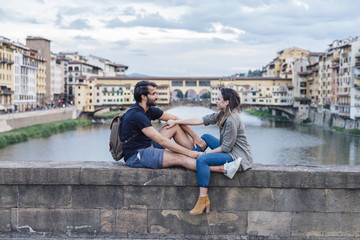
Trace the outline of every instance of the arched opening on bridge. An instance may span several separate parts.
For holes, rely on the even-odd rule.
[[[196,92],[194,90],[190,89],[187,91],[186,91],[185,95],[185,99],[190,101],[194,101],[198,100],[198,96]]]
[[[211,96],[210,91],[209,91],[206,89],[202,89],[199,93],[199,97],[200,101],[210,101]]]
[[[184,97],[183,92],[181,90],[177,89],[175,89],[171,94],[171,101],[182,101]]]

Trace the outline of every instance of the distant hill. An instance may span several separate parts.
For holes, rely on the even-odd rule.
[[[149,77],[151,76],[143,74],[137,73],[132,73],[126,76],[131,77]]]

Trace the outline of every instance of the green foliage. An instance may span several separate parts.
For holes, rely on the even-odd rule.
[[[333,126],[334,127],[330,127],[333,129],[337,131],[345,132],[343,131],[345,131],[345,128]]]
[[[208,92],[205,93],[200,96],[200,98],[205,99],[210,99],[210,93]]]
[[[272,115],[269,111],[266,110],[252,109],[247,111],[246,112],[252,115],[257,116],[261,118],[276,120],[284,121],[288,121],[289,119],[287,117],[281,116],[276,116]]]
[[[308,123],[312,123],[311,122],[310,118],[308,118],[302,121],[302,122],[306,124]]]
[[[94,119],[112,119],[122,113],[124,113],[124,111],[114,111],[112,112],[108,112],[100,115],[94,116]]]
[[[249,70],[248,73],[248,77],[253,77],[260,76],[261,78],[262,74],[262,71],[258,69],[253,71]]]
[[[353,134],[360,134],[360,130],[358,129],[349,129],[349,130],[342,127],[338,127],[334,126],[330,128],[333,129],[337,131],[348,133]]]
[[[68,130],[72,130],[79,126],[83,126],[91,124],[91,121],[87,119],[70,119],[70,120],[54,122],[53,123],[41,124],[15,129],[11,131],[0,133],[0,148],[6,147],[8,145],[22,142],[27,140],[31,138],[48,137],[54,134],[62,132]]]
[[[350,132],[348,133],[355,134],[360,134],[360,130],[358,129],[352,129],[348,131]]]

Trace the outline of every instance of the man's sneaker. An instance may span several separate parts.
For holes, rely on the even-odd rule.
[[[228,162],[224,164],[224,169],[228,172],[225,174],[223,174],[227,177],[231,179],[233,178],[238,169],[239,169],[242,158],[240,156],[239,158],[234,161],[233,161],[229,163]]]

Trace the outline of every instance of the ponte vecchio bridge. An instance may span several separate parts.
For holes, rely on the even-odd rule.
[[[294,109],[294,96],[292,83],[292,79],[276,78],[250,77],[171,77],[100,77],[88,81],[84,84],[77,84],[75,93],[77,109],[87,112],[95,112],[102,109],[112,107],[126,107],[134,104],[133,93],[135,84],[139,81],[145,80],[154,82],[158,85],[157,89],[159,96],[158,105],[168,105],[174,102],[183,102],[190,101],[209,102],[209,104],[215,105],[220,87],[229,87],[234,89],[239,93],[242,104],[248,108],[261,107],[266,107],[284,113],[292,118],[296,113],[296,109]]]

